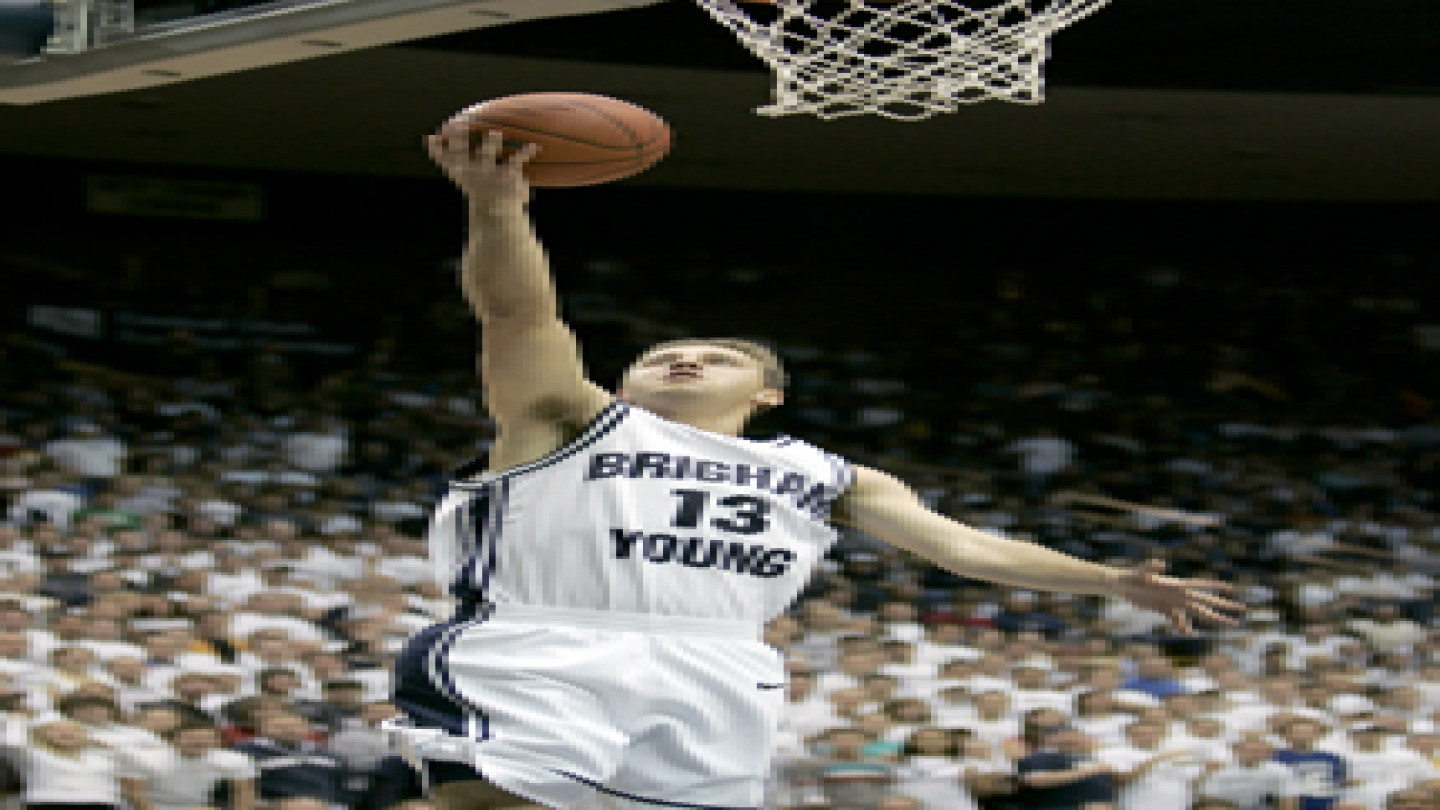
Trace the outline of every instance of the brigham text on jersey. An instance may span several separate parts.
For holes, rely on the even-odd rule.
[[[709,483],[726,483],[753,488],[778,496],[791,496],[796,508],[809,511],[817,517],[824,517],[838,492],[824,484],[811,482],[805,475],[797,472],[778,472],[769,467],[716,461],[666,453],[641,451],[636,453],[616,452],[595,453],[590,457],[585,479],[590,480],[622,477],[635,479],[644,478],[675,480],[692,480]]]

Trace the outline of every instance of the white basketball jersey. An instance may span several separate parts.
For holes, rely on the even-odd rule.
[[[573,440],[541,459],[503,471],[457,478],[433,515],[428,542],[440,584],[458,598],[508,604],[613,611],[762,622],[784,611],[805,585],[813,567],[837,536],[826,522],[831,505],[852,484],[853,470],[845,460],[789,436],[761,442],[722,435],[669,420],[616,400]]]

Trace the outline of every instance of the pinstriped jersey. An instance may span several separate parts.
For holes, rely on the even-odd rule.
[[[630,612],[762,622],[784,611],[805,585],[814,565],[834,541],[836,532],[826,523],[832,503],[852,484],[854,472],[846,460],[789,436],[761,442],[718,434],[668,420],[617,399],[574,439],[541,459],[506,470],[455,478],[432,518],[428,539],[440,584],[458,598],[496,603]]]

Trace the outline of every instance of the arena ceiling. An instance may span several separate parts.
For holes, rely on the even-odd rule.
[[[769,77],[703,13],[679,0],[642,9],[513,25],[261,69],[147,90],[0,110],[0,153],[86,160],[420,177],[430,172],[419,150],[420,136],[451,111],[489,96],[543,89],[589,90],[627,98],[662,112],[677,127],[676,153],[635,184],[788,190],[1023,196],[1218,199],[1440,200],[1440,61],[1432,53],[1440,25],[1440,4],[1417,0],[1356,3],[1345,0],[1226,0],[1181,5],[1169,0],[1124,0],[1059,36],[1052,57],[1050,99],[1038,108],[988,103],[913,125],[877,120],[762,119],[748,111],[768,99]]]

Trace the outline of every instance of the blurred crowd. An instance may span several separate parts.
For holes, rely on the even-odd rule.
[[[1175,637],[1162,617],[1115,601],[1003,589],[955,577],[855,532],[845,532],[792,612],[769,625],[766,640],[786,652],[790,673],[770,805],[845,810],[1186,810],[1417,810],[1440,807],[1440,644],[1433,601],[1440,554],[1434,491],[1440,480],[1440,425],[1435,412],[1436,349],[1415,329],[1430,300],[1231,274],[1213,280],[1159,265],[1099,287],[1000,272],[991,290],[893,308],[915,289],[876,291],[864,322],[853,318],[861,302],[822,298],[820,313],[776,322],[775,346],[793,373],[788,406],[758,420],[757,431],[786,431],[904,476],[930,507],[986,530],[1120,566],[1160,557],[1177,573],[1225,578],[1250,608],[1240,626]],[[32,332],[14,331],[0,345],[0,707],[5,755],[0,782],[10,807],[275,810],[424,808],[415,774],[389,752],[379,724],[391,716],[388,667],[410,634],[450,614],[427,561],[423,529],[451,468],[485,451],[495,431],[466,362],[437,373],[410,361],[442,339],[463,357],[474,343],[461,304],[447,300],[384,335],[347,367],[315,370],[273,345],[236,358],[208,354],[183,330],[123,362],[96,363]],[[674,295],[646,298],[657,276],[643,261],[591,260],[561,267],[566,311],[605,382],[648,342],[687,333],[729,333],[731,305],[812,289],[813,276],[782,266],[670,273]],[[676,303],[703,291],[708,307],[692,313]]]

